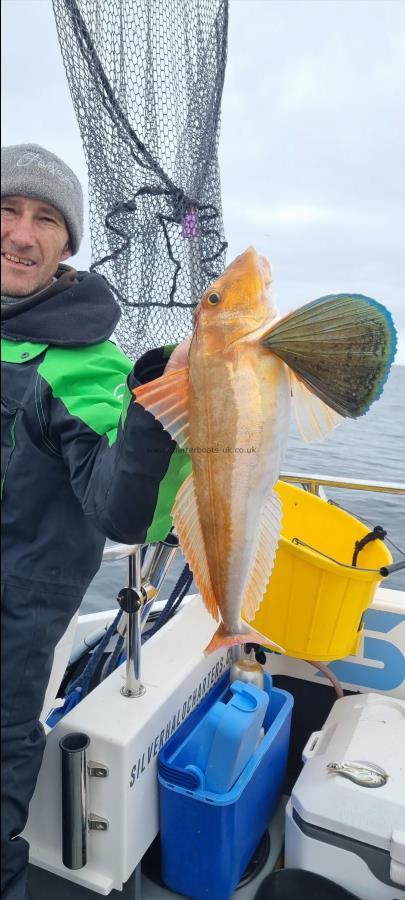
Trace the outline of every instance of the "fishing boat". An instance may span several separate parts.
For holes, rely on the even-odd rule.
[[[128,582],[106,612],[75,616],[58,644],[41,717],[48,738],[25,833],[30,846],[30,889],[33,900],[94,900],[99,897],[163,900],[175,897],[253,900],[274,872],[320,874],[362,900],[402,900],[405,896],[404,784],[399,751],[405,724],[405,591],[389,589],[389,574],[404,561],[393,562],[379,535],[360,523],[358,533],[327,499],[328,488],[405,494],[405,486],[282,471],[278,487],[287,511],[271,585],[257,614],[259,623],[287,652],[265,652],[269,648],[221,649],[206,657],[203,652],[217,627],[198,595],[191,593],[188,573],[165,605],[158,595],[176,549],[176,536],[150,547],[107,546],[103,561],[128,558]],[[62,53],[88,165],[93,270],[105,277],[123,309],[117,340],[134,360],[151,347],[189,333],[191,309],[224,267],[226,243],[223,229],[217,147],[227,45],[228,0],[161,4],[52,0]],[[230,713],[250,712],[239,743],[232,739],[226,768],[216,726],[229,707],[230,695],[240,703]],[[183,741],[190,743],[208,721],[211,739],[195,743],[198,758],[180,766]],[[211,791],[202,785],[216,746],[217,765],[210,767]],[[290,890],[291,900],[304,895],[299,879]],[[196,798],[202,817],[192,824]],[[265,690],[246,677],[261,677]]]
[[[151,583],[160,588],[175,550],[175,538],[167,547],[151,546],[141,568],[138,548],[112,544],[105,550],[105,560],[129,556],[128,586],[143,587],[144,612],[126,613],[127,659],[50,727],[48,723],[65,701],[59,685],[68,683],[65,672],[96,648],[118,614],[116,605],[109,611],[75,617],[57,648],[42,717],[47,733],[47,744],[25,834],[30,843],[30,881],[33,900],[68,897],[72,900],[103,896],[157,900],[177,896],[254,898],[272,871],[300,870],[320,874],[363,900],[405,897],[405,847],[404,842],[405,788],[399,741],[405,741],[405,591],[389,589],[389,573],[404,567],[404,560],[393,561],[381,539],[363,541],[354,565],[341,554],[342,532],[348,529],[337,507],[327,502],[328,488],[375,491],[398,496],[405,494],[405,485],[362,481],[283,471],[279,484],[288,523],[288,491],[295,491],[293,506],[306,511],[291,527],[284,525],[274,571],[279,608],[283,615],[284,640],[293,650],[284,654],[271,652],[260,658],[273,691],[291,699],[293,716],[284,769],[272,764],[278,790],[267,826],[242,873],[237,889],[198,887],[199,866],[221,870],[222,856],[231,855],[233,868],[244,855],[245,827],[226,827],[222,835],[220,867],[217,847],[206,831],[188,893],[168,888],[164,878],[171,864],[164,860],[167,822],[162,822],[162,783],[160,761],[175,737],[219,694],[222,682],[228,685],[231,666],[240,666],[231,647],[204,657],[203,650],[217,626],[196,594],[187,594],[174,614],[141,647],[140,630],[149,628],[163,602],[151,599]],[[187,841],[176,806],[179,789],[172,773],[172,831],[176,849],[174,870],[186,869]],[[240,809],[252,830],[264,800],[260,790],[271,791],[271,778],[263,771],[255,787],[257,803]],[[295,564],[285,565],[285,553],[295,554],[296,578],[293,592],[287,576]],[[325,775],[326,764],[342,765],[346,759],[350,771]],[[294,619],[301,616],[302,645],[294,647]],[[389,778],[371,792],[360,777],[377,778]],[[326,672],[310,663],[314,650],[328,665]],[[372,579],[371,595],[362,593],[359,608],[357,590]],[[353,752],[367,773],[350,769]],[[339,591],[339,616],[329,614]],[[359,822],[349,820],[353,802],[359,813]],[[320,576],[322,587],[314,592],[311,578]],[[304,529],[310,507],[311,541]],[[311,610],[302,610],[306,595],[313,604]],[[310,791],[304,777],[312,765]],[[308,797],[314,797],[314,809],[304,807]],[[363,539],[371,531],[359,523]],[[350,647],[342,659],[341,648]],[[385,822],[388,802],[390,822]]]

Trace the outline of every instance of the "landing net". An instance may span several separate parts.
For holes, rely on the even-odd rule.
[[[190,332],[192,309],[207,286],[224,269],[226,244],[223,230],[218,159],[219,116],[226,61],[228,0],[52,0],[62,54],[88,166],[92,270],[104,276],[122,307],[122,317],[115,333],[122,348],[133,358],[154,346],[178,340]]]

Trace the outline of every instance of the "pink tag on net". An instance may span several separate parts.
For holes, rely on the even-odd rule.
[[[182,222],[182,238],[194,238],[199,236],[200,232],[198,217],[198,213],[196,209],[192,208],[187,211],[183,217]]]

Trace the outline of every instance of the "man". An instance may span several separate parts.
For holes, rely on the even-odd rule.
[[[44,732],[39,719],[56,646],[100,564],[106,535],[117,542],[132,543],[164,539],[171,526],[170,513],[174,497],[189,467],[162,426],[133,400],[130,388],[163,374],[172,347],[148,352],[134,367],[110,339],[121,311],[103,278],[61,264],[79,249],[83,227],[82,191],[76,176],[62,160],[35,144],[2,148],[1,214],[2,342],[2,560],[2,753],[3,775],[2,800],[2,899],[21,900],[26,897],[28,846],[21,836],[44,750]],[[177,347],[170,361],[171,369],[185,365],[188,341]]]

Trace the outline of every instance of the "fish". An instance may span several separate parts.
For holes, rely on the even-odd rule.
[[[365,787],[381,787],[387,783],[389,776],[384,770],[375,764],[359,761],[346,761],[335,761],[328,764],[326,768],[330,774],[337,774],[347,778],[357,785]]]
[[[193,469],[178,491],[172,511],[173,525],[205,606],[219,625],[204,653],[236,644],[253,643],[283,649],[249,625],[258,610],[270,578],[281,530],[282,508],[274,488],[279,476],[286,447],[292,407],[304,441],[321,440],[346,417],[355,418],[365,413],[381,392],[396,350],[396,331],[389,311],[375,300],[358,294],[327,295],[281,317],[272,297],[272,271],[270,261],[250,246],[208,287],[194,311],[188,366],[134,389],[135,400],[159,420],[177,443],[177,452],[189,452]]]

